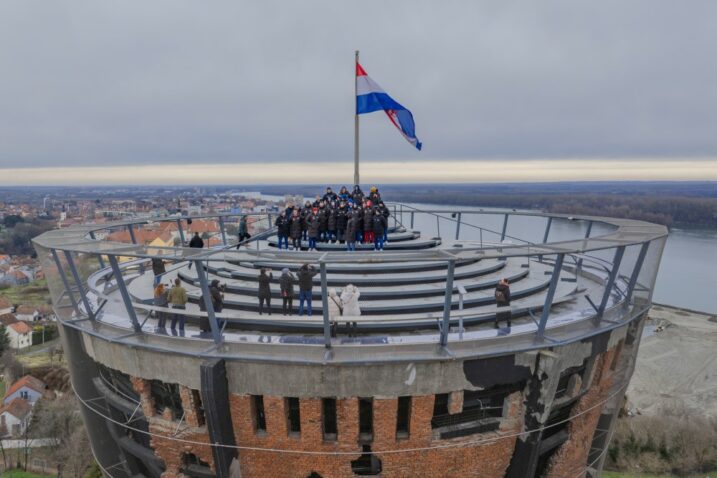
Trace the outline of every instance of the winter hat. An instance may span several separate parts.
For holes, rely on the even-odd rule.
[[[289,273],[289,269],[287,268],[283,268],[281,271],[283,275],[288,275]]]

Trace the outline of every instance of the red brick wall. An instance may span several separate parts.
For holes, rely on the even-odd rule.
[[[433,413],[434,395],[412,397],[410,431],[408,439],[396,439],[397,398],[374,398],[374,438],[372,449],[382,461],[382,477],[432,476],[439,477],[502,477],[510,461],[515,441],[515,437],[499,439],[502,435],[519,431],[522,427],[523,406],[521,392],[508,396],[508,414],[499,431],[449,440],[433,440],[430,421]],[[321,399],[301,399],[301,437],[291,437],[287,434],[285,404],[284,398],[264,396],[267,430],[266,434],[255,434],[251,406],[251,396],[231,395],[230,403],[236,441],[241,446],[295,450],[334,452],[351,452],[347,455],[308,455],[285,453],[281,455],[266,451],[240,449],[242,476],[246,478],[272,476],[304,478],[314,471],[325,477],[353,477],[350,463],[361,455],[361,448],[358,444],[358,400],[354,398],[337,400],[338,437],[336,442],[323,441]],[[404,453],[381,453],[382,450],[420,448],[453,443],[459,445],[486,438],[497,439],[489,443]]]
[[[150,445],[158,456],[165,462],[166,468],[163,478],[173,478],[181,475],[180,471],[184,463],[184,454],[193,454],[201,460],[208,463],[214,471],[213,453],[210,446],[199,445],[180,441],[185,440],[189,442],[210,443],[206,426],[199,426],[204,420],[200,413],[199,406],[199,396],[196,392],[184,386],[180,386],[180,395],[185,413],[184,420],[180,425],[179,418],[174,419],[170,409],[165,409],[165,413],[161,416],[156,414],[154,401],[151,396],[150,381],[136,377],[131,377],[131,381],[140,398],[143,412],[149,421]]]
[[[570,415],[574,416],[588,410],[587,412],[572,420],[568,429],[570,437],[556,452],[548,466],[548,478],[577,477],[585,476],[585,470],[592,440],[603,406],[594,406],[603,401],[611,394],[613,371],[609,368],[619,348],[615,347],[596,358],[595,370],[589,391],[578,401],[571,411]]]

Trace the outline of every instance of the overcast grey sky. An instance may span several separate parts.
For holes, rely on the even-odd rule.
[[[363,67],[387,92],[413,112],[424,151],[418,152],[406,143],[381,112],[362,117],[362,158],[367,161],[458,160],[487,158],[684,157],[713,158],[717,155],[717,2],[712,0],[678,1],[425,1],[255,1],[0,1],[0,168],[266,162],[351,161],[353,148],[353,51],[360,48]]]

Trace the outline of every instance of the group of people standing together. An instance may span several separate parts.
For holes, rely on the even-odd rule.
[[[295,275],[287,268],[283,268],[279,280],[280,292],[282,299],[282,315],[293,315],[293,300],[295,296],[295,285],[299,290],[299,302],[298,315],[302,317],[306,311],[307,316],[312,316],[313,279],[318,273],[315,267],[309,264],[303,264]],[[358,301],[360,294],[357,288],[349,283],[344,289],[340,296],[334,288],[328,290],[329,308],[330,317],[342,315],[359,316],[360,312]],[[273,275],[269,269],[261,268],[258,278],[258,284],[259,314],[263,314],[265,310],[271,315],[271,291],[270,284],[273,279]]]
[[[302,208],[290,206],[279,215],[274,224],[277,228],[278,242],[278,249],[289,249],[289,238],[295,250],[300,250],[302,240],[308,242],[308,251],[317,250],[317,242],[346,244],[346,251],[356,251],[356,243],[373,244],[376,251],[382,251],[387,240],[389,211],[381,197],[377,187],[371,187],[369,195],[365,195],[358,184],[351,193],[344,185],[337,194],[328,186],[323,196],[317,195],[315,201],[307,201]]]

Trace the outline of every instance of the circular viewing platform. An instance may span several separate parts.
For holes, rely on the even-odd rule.
[[[248,214],[254,222],[254,236],[239,247],[229,231],[240,216],[227,214],[147,218],[81,226],[47,232],[34,240],[46,271],[59,319],[66,325],[103,340],[128,346],[191,355],[305,363],[352,363],[448,359],[522,351],[543,347],[545,343],[567,344],[625,324],[649,307],[658,263],[667,233],[663,226],[633,220],[510,211],[420,209],[392,203],[385,251],[374,251],[372,245],[360,245],[351,253],[340,243],[318,243],[317,251],[295,250],[278,250],[273,220],[278,213]],[[313,265],[312,315],[298,315],[299,285],[295,283],[292,315],[283,315],[279,281],[282,269],[289,269],[294,276],[303,264]],[[166,272],[157,279],[168,286],[178,279],[188,295],[186,310],[155,306],[153,261],[162,260]],[[330,290],[335,289],[339,295],[350,283],[359,290],[360,315],[330,315]],[[219,244],[201,249],[185,247],[192,225],[199,223],[213,225]],[[176,247],[141,243],[144,229],[168,227],[180,243]],[[258,276],[262,267],[270,271],[271,314],[259,312]],[[550,242],[551,227],[567,222],[581,225],[575,237]],[[503,277],[510,282],[510,306],[497,306],[494,290]],[[217,279],[223,287],[223,310],[213,310],[208,286]],[[544,240],[532,242],[513,235],[511,227],[517,221]],[[186,319],[185,331],[170,328],[171,317],[178,314]],[[490,229],[480,222],[489,215],[500,226]],[[503,319],[496,329],[496,316],[512,316],[510,328]],[[110,241],[119,231],[125,232],[126,242]],[[158,318],[166,314],[166,327],[158,328]],[[416,218],[423,218],[424,228],[413,227]]]

